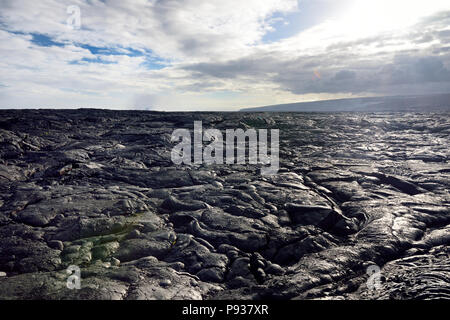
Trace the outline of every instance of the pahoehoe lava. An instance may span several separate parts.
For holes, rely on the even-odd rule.
[[[450,113],[169,113],[81,109],[77,110],[0,110],[0,299],[421,299],[450,298],[450,202],[449,189]],[[191,129],[196,120],[202,120],[204,128],[280,128],[280,169],[278,175],[262,176],[257,165],[174,165],[171,161],[171,133],[177,128]],[[81,290],[66,288],[67,268],[72,265],[81,267]],[[380,267],[378,288],[369,287],[367,267]]]

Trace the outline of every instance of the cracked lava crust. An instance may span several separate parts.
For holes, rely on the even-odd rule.
[[[450,217],[449,114],[385,113],[170,113],[88,110],[2,110],[0,114],[0,265],[0,299],[419,299],[450,298],[450,261],[449,257]],[[205,129],[251,128],[280,129],[280,168],[278,176],[261,176],[258,165],[174,165],[171,161],[171,132],[178,127],[192,129],[195,120],[202,120]],[[67,269],[71,264],[81,267],[81,290],[71,290],[66,287]],[[378,290],[369,289],[367,268],[372,265],[381,267]]]

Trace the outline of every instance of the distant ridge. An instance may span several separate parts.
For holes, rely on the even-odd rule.
[[[356,98],[307,102],[292,103],[251,108],[246,108],[239,110],[242,112],[409,112],[435,112],[450,111],[450,94],[435,94],[433,95],[399,96],[371,97],[367,98]]]

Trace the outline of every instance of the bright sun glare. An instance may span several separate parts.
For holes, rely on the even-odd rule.
[[[336,32],[350,38],[356,38],[374,35],[382,32],[402,30],[418,22],[421,18],[443,10],[450,10],[450,0],[430,0],[426,1],[422,0],[355,0],[347,9],[343,15],[337,20],[334,26]]]

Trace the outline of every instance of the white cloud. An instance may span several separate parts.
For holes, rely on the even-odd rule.
[[[434,56],[441,63],[441,74],[446,74],[450,52],[445,50],[449,16],[443,13],[448,8],[447,1],[436,0],[422,1],[368,1],[357,0],[340,16],[325,21],[290,38],[266,44],[262,39],[279,17],[273,18],[274,13],[287,13],[303,10],[296,0],[206,0],[155,0],[151,1],[97,0],[44,1],[0,0],[0,107],[26,106],[31,107],[106,107],[117,108],[157,106],[161,108],[222,109],[315,99],[384,93],[378,82],[362,81],[365,86],[353,90],[349,78],[346,85],[332,82],[338,72],[353,72],[357,80],[366,79],[377,73],[386,78],[388,73],[379,71],[385,66],[389,66],[399,54],[406,54],[416,58]],[[72,30],[66,26],[68,5],[78,5],[81,9],[81,30]],[[50,40],[64,45],[44,46],[33,35],[46,35]],[[425,24],[417,25],[420,20],[437,13],[442,13]],[[106,48],[109,53],[93,52],[93,47]],[[315,71],[320,72],[322,80],[312,79]],[[418,77],[418,81],[426,82],[433,78]],[[445,90],[446,81],[438,85]]]

